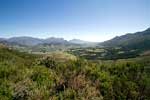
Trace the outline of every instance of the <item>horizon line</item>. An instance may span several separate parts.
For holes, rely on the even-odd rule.
[[[0,38],[7,39],[13,38],[26,37],[39,39],[43,39],[54,38],[61,38],[68,41],[75,39],[89,42],[102,42],[107,41],[116,37],[118,37],[128,34],[133,34],[138,32],[142,32],[147,30],[150,29],[150,27],[147,28],[143,30],[132,32],[127,32],[123,34],[114,36],[108,39],[101,41],[92,41],[79,38],[72,38],[68,39],[63,36],[56,36],[42,37],[34,36],[26,35],[22,35],[10,36],[4,37],[6,36],[2,37],[0,35]]]

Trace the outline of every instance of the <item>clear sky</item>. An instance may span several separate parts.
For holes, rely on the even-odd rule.
[[[93,41],[102,41],[107,40],[116,36],[128,33],[145,30],[146,28],[150,27],[150,0],[0,0],[0,37],[6,37],[6,38],[10,37],[19,36],[28,36],[44,38],[51,37],[51,36],[58,37],[62,37],[69,40],[70,39],[76,38],[84,40]]]

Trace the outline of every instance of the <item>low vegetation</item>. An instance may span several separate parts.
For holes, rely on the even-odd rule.
[[[54,56],[33,55],[33,54],[22,53],[15,50],[12,50],[2,45],[0,48],[0,99],[3,100],[149,100],[150,90],[150,57],[140,57],[132,59],[125,59],[113,61],[111,60],[102,60],[104,61],[98,60],[88,60],[76,58],[77,59],[68,59],[64,62],[60,61],[60,59],[56,60]],[[105,51],[103,50],[95,49],[95,52]],[[62,57],[71,57],[67,55]]]

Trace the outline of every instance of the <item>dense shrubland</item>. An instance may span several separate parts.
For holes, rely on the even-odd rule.
[[[65,62],[60,62],[51,57],[41,58],[41,56],[34,55],[23,53],[5,48],[0,48],[0,99],[3,100],[127,100],[125,99],[132,100],[146,100],[150,99],[149,94],[150,96],[150,71],[148,66],[150,66],[150,60],[142,58],[140,59],[121,60],[113,61],[89,61],[82,59],[72,60],[68,60]]]

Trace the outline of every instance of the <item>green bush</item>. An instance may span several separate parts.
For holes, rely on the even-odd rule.
[[[131,59],[112,61],[90,61],[82,59],[73,60],[68,60],[65,62],[60,62],[50,57],[43,58],[39,60],[39,56],[31,55],[32,54],[21,53],[17,51],[5,50],[0,50],[0,99],[5,100],[50,100],[91,100],[145,100],[149,100],[150,90],[150,75],[146,69],[145,71],[145,67],[150,65],[149,61],[142,60]]]

